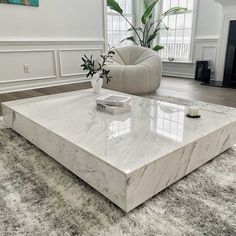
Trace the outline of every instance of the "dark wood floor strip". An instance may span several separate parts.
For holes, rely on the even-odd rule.
[[[207,102],[214,103],[227,106],[236,107],[236,89],[218,88],[214,87],[202,86],[198,82],[191,79],[164,77],[162,81],[161,87],[157,90],[157,94],[164,96],[180,97],[180,98],[192,100],[197,100]],[[66,85],[44,88],[30,90],[10,93],[4,94],[0,94],[0,102],[10,101],[19,99],[35,97],[67,92],[73,91],[90,88],[91,86],[89,82],[81,83],[76,84]],[[0,115],[2,115],[2,111],[0,107]]]

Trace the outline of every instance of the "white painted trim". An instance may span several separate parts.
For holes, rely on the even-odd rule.
[[[204,50],[204,49],[209,48],[214,48],[216,50],[215,57],[214,59],[213,57],[213,61],[216,62],[217,48],[217,46],[215,45],[203,45],[201,48],[201,59],[211,59],[209,58],[203,58]]]
[[[8,53],[23,52],[52,52],[53,50],[53,52],[56,50],[52,49],[17,49],[13,50],[15,49],[10,50],[6,49],[8,50],[0,50],[0,53]]]
[[[195,63],[192,61],[174,61],[162,60],[163,63],[168,65],[169,66],[171,64],[178,64],[183,65],[184,64],[189,65],[190,64],[191,65]]]
[[[174,61],[168,62],[170,61],[162,61],[164,65],[165,63],[167,67],[174,67],[179,66],[179,64],[183,66],[185,68],[190,68],[195,64],[192,62],[186,62]]]
[[[63,73],[63,65],[62,52],[67,51],[100,51],[101,53],[105,50],[102,48],[70,48],[68,49],[60,49],[58,50],[59,54],[59,64],[60,76],[62,77],[66,77],[79,76],[87,74],[85,73],[73,73],[69,74]]]
[[[82,44],[95,43],[99,43],[104,44],[105,42],[105,38],[74,38],[48,37],[4,37],[0,37],[0,45],[43,45],[41,44],[48,45],[68,44]]]
[[[216,0],[214,1],[224,6],[235,5],[236,5],[236,0]]]
[[[219,36],[217,35],[213,36],[196,36],[194,40],[196,42],[216,42],[216,44],[219,40]]]
[[[197,18],[199,7],[199,5],[198,0],[194,0],[193,15],[192,21],[193,20],[192,24],[191,41],[190,51],[189,60],[192,61],[193,61],[194,54],[195,42],[196,32]]]
[[[52,52],[53,60],[53,62],[54,74],[50,76],[38,77],[28,78],[17,80],[4,81],[0,81],[0,84],[5,84],[19,82],[27,81],[31,81],[47,79],[57,78],[58,76],[56,58],[56,50],[52,49],[29,49],[27,50],[0,50],[0,54],[3,53],[23,53],[40,52]]]
[[[108,51],[108,39],[107,24],[107,0],[104,0],[104,3],[103,8],[104,6],[103,13],[103,17],[104,25],[103,23],[104,28],[103,26],[104,33],[105,45],[104,44],[105,48],[104,46],[105,51]]]

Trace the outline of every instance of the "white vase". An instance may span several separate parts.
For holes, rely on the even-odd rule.
[[[95,94],[96,92],[97,94],[101,92],[101,90],[103,83],[103,78],[100,78],[98,74],[96,74],[92,77],[91,82],[91,84]]]

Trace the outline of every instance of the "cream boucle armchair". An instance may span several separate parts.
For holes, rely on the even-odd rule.
[[[107,64],[105,69],[110,70],[110,74],[112,77],[111,81],[107,84],[104,80],[104,88],[137,95],[142,94],[147,94],[155,91],[159,88],[161,80],[162,70],[162,63],[160,58],[156,52],[150,49],[138,46],[127,46],[125,47],[121,47],[114,49],[115,54],[112,59],[112,63]]]

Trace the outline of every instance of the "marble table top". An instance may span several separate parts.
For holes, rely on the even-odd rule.
[[[115,93],[104,89],[100,95],[95,95],[91,89],[79,91],[15,101],[4,103],[10,106],[13,110],[62,137],[100,159],[125,174],[129,174],[175,151],[188,144],[236,121],[236,109],[211,104],[201,103],[201,113],[202,117],[199,119],[190,119],[185,116],[187,108],[185,105],[149,99],[141,97],[132,96],[132,111],[124,114],[113,115],[97,110],[95,102],[96,97],[106,94]]]

